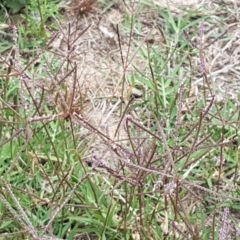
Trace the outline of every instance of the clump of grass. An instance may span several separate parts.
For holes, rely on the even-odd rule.
[[[48,40],[51,34],[51,31],[56,30],[56,25],[54,21],[51,21],[55,18],[60,19],[60,6],[58,0],[51,1],[43,0],[32,0],[26,1],[12,1],[4,2],[0,7],[1,17],[0,21],[4,27],[4,31],[1,31],[2,37],[0,44],[0,51],[3,52],[11,48],[12,47],[11,34],[10,30],[14,25],[18,25],[18,29],[19,37],[18,36],[19,48],[27,54],[32,51],[36,50],[40,46],[44,46]]]
[[[13,239],[77,239],[81,238],[98,239],[196,239],[223,238],[228,233],[237,235],[237,227],[233,210],[238,209],[239,196],[238,191],[238,128],[239,120],[238,107],[235,102],[226,97],[224,101],[217,103],[207,72],[207,64],[204,60],[203,45],[196,51],[190,35],[186,32],[194,27],[201,31],[197,39],[201,42],[204,32],[202,18],[196,20],[195,25],[189,23],[183,16],[176,20],[169,10],[161,13],[168,24],[162,31],[165,35],[165,43],[161,46],[141,45],[133,55],[146,62],[145,69],[138,69],[136,65],[134,74],[127,71],[134,59],[130,57],[132,44],[134,40],[134,23],[139,23],[133,10],[130,14],[130,30],[130,42],[126,60],[122,52],[123,86],[128,83],[139,86],[145,91],[142,99],[136,99],[132,96],[123,107],[116,133],[122,125],[127,135],[127,140],[118,142],[89,121],[85,105],[87,94],[83,83],[79,82],[77,63],[75,59],[74,45],[81,36],[76,34],[69,23],[67,33],[62,35],[67,51],[50,51],[47,45],[33,60],[26,63],[19,52],[17,29],[13,28],[14,48],[10,56],[1,59],[6,67],[1,70],[1,79],[0,166],[1,175],[0,206],[2,210],[0,236]],[[100,140],[110,155],[115,164],[107,163],[96,151],[91,157],[92,166],[88,166],[84,161],[90,148],[88,138],[82,138],[80,134],[85,134],[86,129]],[[200,96],[192,94],[194,74],[201,74],[204,80],[204,87]],[[196,55],[199,59],[199,69],[190,72],[191,61]],[[234,227],[230,229],[227,222],[231,215]],[[122,48],[119,35],[119,47]],[[173,34],[169,38],[167,33]],[[186,18],[191,18],[191,13]],[[186,31],[185,37],[182,30]]]

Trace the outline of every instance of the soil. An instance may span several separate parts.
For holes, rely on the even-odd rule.
[[[87,6],[86,9],[81,5],[76,18],[77,7],[75,2],[66,7],[65,24],[61,24],[61,30],[58,34],[58,41],[54,41],[53,49],[62,52],[67,52],[67,45],[64,37],[70,29],[74,36],[80,36],[74,43],[75,54],[72,60],[76,62],[78,67],[78,75],[79,85],[86,94],[88,99],[84,114],[88,121],[95,126],[99,126],[102,131],[108,134],[110,138],[118,141],[126,138],[126,132],[123,125],[118,126],[120,117],[120,109],[125,107],[129,99],[129,89],[132,89],[127,80],[124,83],[124,90],[122,91],[122,84],[126,73],[135,71],[132,65],[136,65],[142,69],[147,69],[146,63],[136,56],[136,49],[144,45],[148,42],[155,45],[163,44],[164,40],[163,36],[157,27],[152,24],[153,20],[159,19],[159,23],[164,27],[164,19],[161,18],[156,10],[150,7],[143,12],[139,17],[139,21],[145,24],[142,31],[139,35],[132,36],[131,43],[129,47],[129,33],[123,29],[117,29],[117,25],[121,25],[124,21],[124,11],[134,14],[137,10],[138,6],[138,1],[115,1],[105,10],[102,5],[95,2],[91,7]],[[176,20],[180,14],[184,15],[180,8],[196,10],[203,14],[205,10],[210,14],[213,20],[211,24],[204,23],[206,32],[202,38],[203,42],[200,47],[204,48],[205,64],[205,71],[211,81],[211,85],[218,101],[220,101],[227,96],[239,102],[240,72],[239,62],[240,60],[240,41],[239,2],[231,0],[223,1],[176,0],[167,2],[163,0],[153,0],[155,4],[164,8],[169,6]],[[201,97],[201,91],[204,87],[204,82],[202,77],[199,57],[195,57],[193,64],[193,68],[195,72],[192,88],[193,98]],[[105,159],[109,163],[112,156],[108,155],[107,151],[101,141],[92,139],[92,144],[94,148],[92,151],[93,155],[101,156],[101,159]],[[216,35],[220,36],[218,41],[211,43],[211,35]],[[199,39],[195,39],[196,45],[199,45]],[[124,67],[122,63],[122,59],[126,60]],[[137,90],[140,98],[143,94]],[[191,70],[186,67],[186,71]],[[219,19],[224,19],[220,22],[219,23]],[[121,52],[119,47],[121,44]],[[223,29],[226,29],[225,34]]]

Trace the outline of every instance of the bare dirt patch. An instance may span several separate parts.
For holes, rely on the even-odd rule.
[[[126,78],[127,74],[135,71],[133,66],[137,65],[144,71],[149,71],[146,62],[139,58],[138,53],[139,48],[150,43],[156,46],[164,45],[164,37],[158,27],[152,23],[157,20],[159,23],[160,28],[164,29],[164,19],[160,17],[156,9],[151,7],[146,7],[139,16],[139,22],[144,25],[141,32],[132,34],[119,26],[124,26],[124,15],[126,11],[130,15],[135,14],[139,6],[138,3],[116,1],[111,7],[104,10],[102,4],[95,4],[88,13],[84,13],[80,8],[80,15],[76,16],[76,9],[73,11],[67,11],[65,18],[65,23],[61,25],[61,29],[58,34],[57,39],[52,46],[54,51],[63,53],[69,50],[67,43],[72,41],[71,48],[74,49],[71,60],[77,64],[78,71],[79,91],[83,91],[87,95],[87,99],[84,110],[85,117],[95,126],[99,127],[112,138],[115,140],[126,139],[126,133],[123,126],[118,125],[121,118],[121,112],[126,106],[129,99],[129,92],[132,88]],[[185,15],[187,12],[180,12],[181,8],[195,9],[199,11],[198,14],[205,14],[204,9],[208,10],[207,14],[212,14],[212,23],[204,23],[204,35],[199,38],[193,38],[192,40],[197,45],[204,48],[205,70],[213,89],[213,94],[217,95],[217,100],[220,101],[227,95],[238,102],[240,70],[238,66],[240,61],[239,20],[239,11],[237,1],[230,1],[223,3],[220,1],[178,1],[154,1],[155,4],[164,8],[168,6],[177,20],[179,14]],[[201,76],[202,70],[200,57],[196,57],[192,64],[192,68],[186,65],[185,72],[193,71],[193,94],[196,99],[200,97],[204,88],[204,80]],[[95,150],[91,150],[94,155],[103,156],[105,153],[104,159],[110,158],[102,147],[99,140],[94,140],[93,135],[91,142]],[[75,38],[76,40],[66,39],[70,31],[71,39]],[[215,41],[213,36],[219,36],[219,40]],[[139,92],[139,97],[143,94]],[[200,26],[198,31],[201,31]]]

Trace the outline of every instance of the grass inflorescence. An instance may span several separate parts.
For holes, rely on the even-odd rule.
[[[74,17],[65,27],[54,17],[54,21],[59,30],[52,34],[45,46],[40,47],[26,57],[20,39],[21,26],[12,26],[13,45],[10,50],[1,56],[0,85],[0,175],[0,206],[1,210],[0,227],[0,239],[226,239],[227,234],[232,239],[239,235],[238,217],[236,213],[239,208],[239,166],[238,161],[239,109],[238,100],[230,95],[227,87],[221,92],[216,86],[214,79],[216,71],[210,63],[212,46],[218,44],[227,44],[230,38],[228,30],[216,25],[223,21],[225,16],[216,16],[211,19],[212,10],[206,13],[201,11],[185,11],[175,14],[169,8],[165,9],[157,6],[151,2],[130,4],[126,2],[111,4],[102,0],[97,7],[104,7],[106,13],[111,8],[122,13],[125,19],[115,26],[117,43],[112,56],[104,58],[104,49],[100,51],[93,57],[110,66],[104,69],[97,65],[93,66],[94,73],[85,72],[88,66],[84,59],[89,54],[88,50],[81,52],[78,47],[84,37],[91,29],[92,25],[88,24],[83,28],[80,22],[88,12],[74,8],[74,13],[81,11],[80,17]],[[108,89],[114,88],[112,95],[97,96],[104,87],[101,81],[94,87],[90,84],[94,75],[101,76],[104,81],[108,81],[113,71],[116,78],[112,80],[117,87],[107,84]],[[95,102],[103,98],[105,112],[97,109],[93,118],[91,112],[96,110]],[[105,42],[109,50],[115,43],[111,33]],[[96,125],[96,120],[100,112],[105,120]],[[150,10],[154,12],[154,17],[143,18]],[[110,120],[113,115],[117,122],[113,127]],[[53,46],[60,38],[61,43],[57,48]],[[143,95],[134,95],[135,90],[141,91]],[[102,35],[106,34],[106,28],[101,27]]]

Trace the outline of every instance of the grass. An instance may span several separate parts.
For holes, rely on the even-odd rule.
[[[60,239],[227,239],[239,239],[239,231],[237,211],[239,210],[239,150],[238,146],[239,108],[236,99],[232,99],[224,92],[222,100],[218,100],[219,93],[215,90],[206,56],[209,46],[215,42],[228,41],[222,28],[220,33],[211,33],[211,28],[224,19],[220,16],[215,23],[212,12],[190,11],[175,16],[169,9],[162,10],[148,2],[133,9],[123,4],[125,21],[118,26],[121,31],[129,33],[127,48],[121,40],[120,32],[118,32],[119,59],[116,63],[116,67],[122,69],[120,85],[125,88],[129,86],[128,98],[121,90],[122,109],[116,110],[118,114],[118,124],[113,135],[108,128],[112,127],[106,124],[105,129],[95,124],[88,115],[96,96],[79,79],[84,70],[79,68],[75,53],[76,43],[88,29],[83,30],[79,36],[69,24],[63,40],[66,44],[67,51],[59,51],[52,49],[48,45],[39,49],[26,59],[21,54],[21,50],[17,29],[13,28],[13,50],[1,57],[0,87],[1,91],[0,132],[0,171],[1,175],[0,204],[0,239]],[[162,36],[161,44],[146,44],[146,36],[140,36],[147,24],[157,28]],[[163,24],[159,24],[154,18],[143,23],[141,16],[146,10],[146,4],[158,12]],[[137,99],[130,95],[132,87],[142,90],[143,96]],[[120,141],[112,136],[125,129],[126,140]],[[97,144],[104,146],[103,154],[93,147]],[[207,32],[209,35],[206,43],[202,42]],[[113,96],[107,104],[115,104]],[[100,2],[108,9],[109,3]],[[54,34],[50,42],[57,41]],[[202,79],[202,85],[195,84]]]
[[[50,37],[52,31],[57,29],[55,22],[51,19],[60,19],[60,8],[58,4],[59,0],[50,1],[46,0],[12,1],[11,0],[7,2],[0,3],[0,11],[1,15],[0,20],[1,24],[0,28],[7,31],[1,31],[0,52],[2,53],[12,48],[13,46],[11,29],[14,25],[18,25],[18,45],[22,52],[26,51],[35,50],[36,48],[45,46],[48,38]]]

